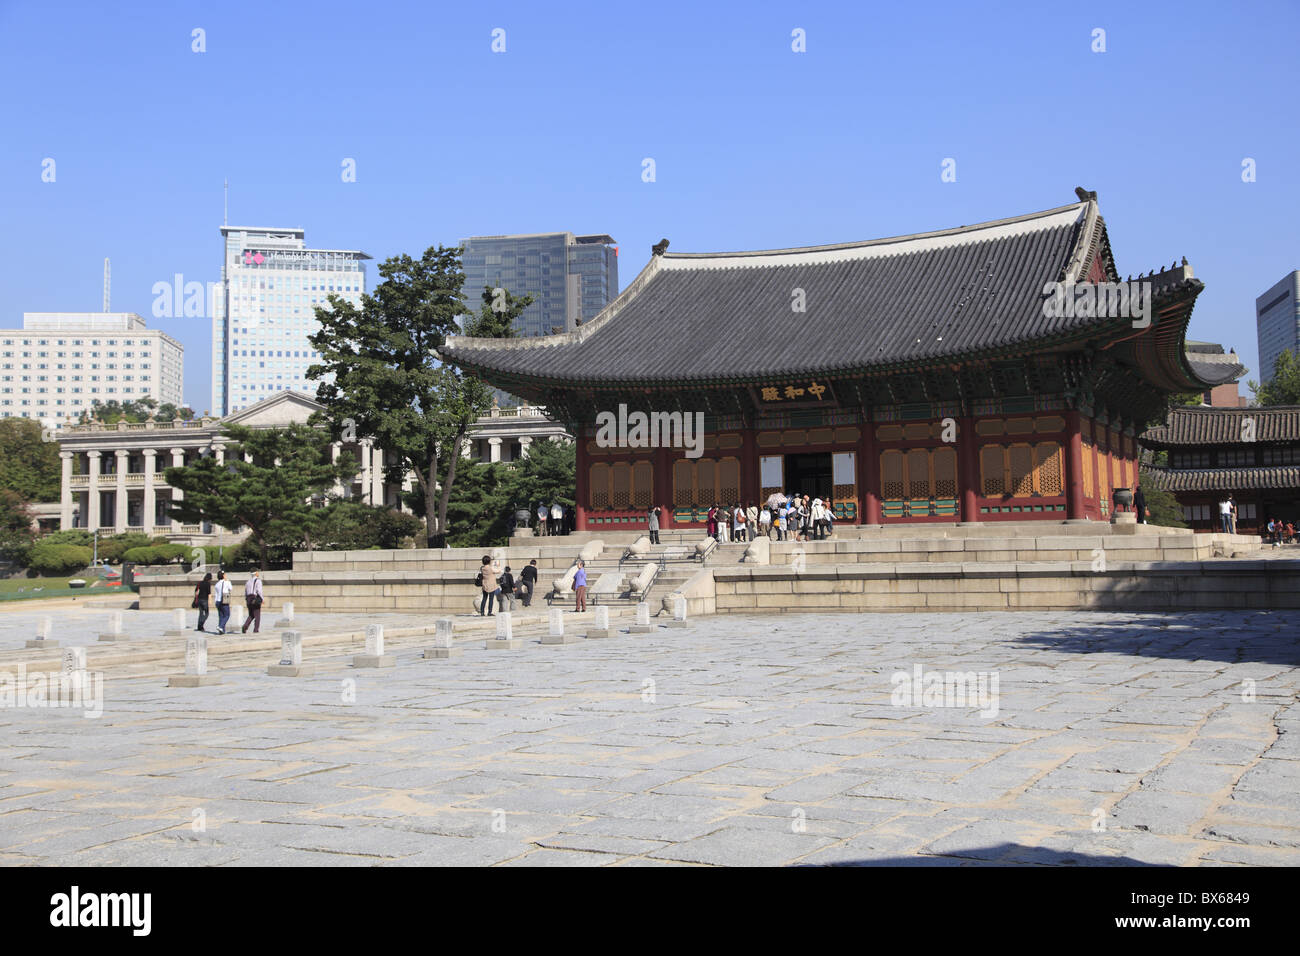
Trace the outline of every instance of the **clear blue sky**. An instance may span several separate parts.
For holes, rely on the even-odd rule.
[[[1098,190],[1121,273],[1145,272],[1186,256],[1207,286],[1194,312],[1190,336],[1234,345],[1257,376],[1254,298],[1300,263],[1300,128],[1296,121],[1300,11],[1295,3],[1094,4],[1089,11],[1055,4],[523,3],[201,3],[194,0],[116,4],[0,1],[0,263],[0,326],[18,325],[24,311],[99,311],[103,257],[113,260],[113,311],[135,311],[185,344],[185,399],[199,411],[210,407],[210,321],[152,318],[153,284],[181,272],[188,282],[219,279],[223,179],[229,178],[231,224],[304,227],[310,246],[361,249],[379,259],[476,234],[565,230],[611,233],[619,242],[622,285],[633,279],[661,236],[677,251],[753,249],[857,240],[955,226],[1067,204],[1076,185]],[[955,158],[957,182],[940,182],[940,163]],[[1257,182],[1240,180],[1244,157],[1257,160]],[[191,53],[193,28],[206,30],[206,53]],[[806,30],[807,53],[790,51],[794,28]],[[492,29],[506,30],[506,53],[491,52]],[[1091,52],[1093,29],[1106,30],[1106,53]],[[640,179],[645,157],[657,161],[657,182]],[[356,160],[357,182],[341,181],[343,159]],[[56,182],[41,182],[42,160],[56,160]]]

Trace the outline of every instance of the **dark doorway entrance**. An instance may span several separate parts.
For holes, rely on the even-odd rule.
[[[832,481],[832,456],[830,452],[809,454],[785,454],[785,491],[790,493],[805,494],[812,498],[830,499],[833,488]]]

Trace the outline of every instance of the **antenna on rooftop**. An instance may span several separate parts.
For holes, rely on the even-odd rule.
[[[109,258],[107,256],[104,260],[103,295],[103,312],[107,313],[110,312],[111,289],[111,267]]]

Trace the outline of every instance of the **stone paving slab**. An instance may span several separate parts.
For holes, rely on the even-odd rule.
[[[414,647],[395,649],[396,667],[378,674],[350,672],[346,647],[314,649],[318,675],[286,681],[265,676],[265,661],[222,666],[222,685],[180,690],[155,677],[120,675],[105,683],[103,715],[25,706],[0,708],[0,865],[511,866],[684,865],[1300,865],[1300,647],[1282,613],[999,613],[943,615],[836,615],[831,629],[822,615],[697,618],[685,628],[568,647],[561,655],[532,641],[509,655],[466,646],[458,659],[425,662]],[[46,613],[93,640],[96,611],[52,608],[0,614],[0,647]],[[945,693],[943,681],[966,673],[998,677],[995,710]],[[938,696],[897,699],[918,669],[938,682]],[[376,617],[322,615],[319,627],[345,632]],[[171,616],[155,611],[160,636]]]

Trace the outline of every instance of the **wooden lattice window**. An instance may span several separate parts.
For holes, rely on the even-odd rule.
[[[707,508],[716,502],[717,491],[716,472],[716,463],[713,459],[702,458],[696,461],[696,490],[694,504]]]
[[[908,497],[914,499],[928,499],[931,495],[930,466],[930,455],[927,449],[913,449],[907,453],[906,461]]]
[[[1035,484],[1040,494],[1046,496],[1059,496],[1063,494],[1061,446],[1054,442],[1043,442],[1035,447],[1037,466],[1035,472]]]
[[[653,477],[654,472],[652,463],[647,461],[638,461],[633,466],[632,482],[633,486],[632,503],[638,509],[647,509],[653,501],[654,486]]]
[[[935,497],[942,499],[955,499],[957,495],[957,462],[955,450],[948,448],[938,448],[933,453],[934,491]]]
[[[626,462],[618,462],[612,465],[612,478],[611,501],[612,507],[617,510],[628,510],[631,505],[631,489],[632,469],[630,464]]]
[[[887,450],[881,454],[881,479],[882,497],[886,499],[901,499],[905,497],[904,471],[904,461],[903,452],[896,450]]]
[[[717,484],[720,496],[719,500],[722,504],[730,506],[738,502],[740,497],[739,462],[737,458],[728,457],[720,460],[717,465]]]
[[[678,459],[673,466],[673,501],[674,507],[690,507],[695,503],[694,492],[694,467],[692,461],[685,459]]]
[[[590,466],[589,473],[589,496],[590,506],[594,509],[606,509],[609,505],[609,476],[610,466],[605,463],[595,463]]]
[[[1002,446],[996,445],[990,445],[982,448],[980,457],[982,485],[984,496],[991,497],[1001,496],[1004,492],[1006,485],[1004,450]]]
[[[1010,488],[1014,497],[1031,497],[1034,491],[1033,470],[1034,459],[1032,446],[1025,444],[1016,444],[1009,447],[1008,460],[1010,483]]]

